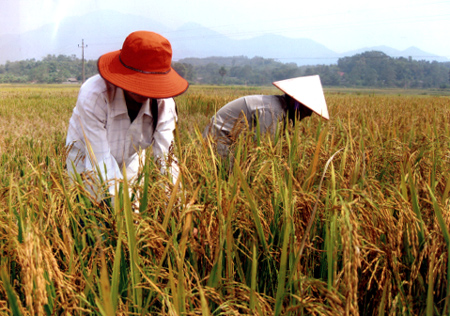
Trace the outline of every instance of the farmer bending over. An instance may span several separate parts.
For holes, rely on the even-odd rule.
[[[229,153],[229,148],[245,128],[252,130],[256,128],[257,118],[259,121],[259,131],[261,135],[268,133],[275,135],[278,122],[284,121],[287,115],[292,124],[309,116],[314,112],[329,121],[329,115],[319,76],[311,76],[301,77],[274,82],[272,83],[286,94],[282,95],[254,95],[242,97],[230,102],[224,106],[212,117],[210,122],[206,127],[203,133],[203,137],[212,139],[216,143],[218,153],[222,158],[226,158]]]
[[[135,180],[140,166],[144,160],[144,149],[152,145],[154,157],[159,163],[163,172],[169,171],[175,184],[178,175],[177,160],[172,156],[173,134],[177,119],[176,106],[173,97],[181,94],[187,90],[188,82],[176,73],[171,66],[172,56],[171,45],[167,39],[156,33],[145,31],[138,31],[130,34],[125,40],[121,49],[102,55],[98,61],[99,74],[90,78],[82,85],[69,125],[66,144],[70,149],[67,159],[67,169],[73,178],[75,172],[85,175],[91,173],[96,175],[97,166],[104,181],[108,182],[110,195],[115,195],[115,180],[123,179],[122,169],[125,165],[128,182]],[[100,199],[104,196],[98,192],[93,192]]]

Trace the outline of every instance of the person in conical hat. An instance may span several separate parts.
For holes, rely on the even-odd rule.
[[[170,42],[159,34],[147,31],[137,31],[128,35],[122,45],[122,49],[104,54],[98,60],[98,74],[90,78],[81,86],[75,108],[69,123],[66,145],[68,146],[67,169],[73,178],[76,173],[84,175],[99,172],[102,179],[109,184],[109,193],[114,196],[116,180],[124,179],[123,168],[125,165],[128,181],[134,181],[144,157],[144,149],[152,145],[154,157],[160,164],[163,172],[170,171],[175,184],[178,173],[175,158],[167,159],[171,154],[175,126],[177,119],[176,105],[173,97],[181,94],[187,90],[189,84],[171,67],[172,57],[172,50]],[[165,164],[170,161],[170,165]]]
[[[293,78],[272,83],[285,94],[283,95],[252,95],[242,97],[228,103],[224,106],[211,118],[210,122],[203,131],[203,137],[214,141],[217,147],[217,152],[224,158],[228,157],[229,149],[237,135],[244,129],[242,127],[252,130],[256,127],[257,118],[259,122],[259,131],[262,135],[266,133],[270,133],[274,135],[276,131],[277,123],[282,122],[288,117],[290,122],[294,123],[312,115],[312,113],[316,113],[326,120],[329,120],[329,114],[320,79],[318,75]]]

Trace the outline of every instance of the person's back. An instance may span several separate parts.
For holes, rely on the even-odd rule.
[[[229,147],[235,140],[241,132],[247,129],[253,131],[256,126],[256,120],[259,120],[260,133],[264,134],[267,132],[274,134],[276,129],[277,123],[284,119],[286,112],[286,104],[284,96],[280,95],[251,95],[239,98],[230,102],[224,106],[212,117],[210,122],[203,131],[203,137],[207,138],[209,134],[217,144],[217,151],[222,157],[226,157],[229,151]]]

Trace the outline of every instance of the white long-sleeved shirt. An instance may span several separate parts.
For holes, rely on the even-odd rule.
[[[100,168],[102,177],[106,182],[115,179],[123,179],[122,170],[125,163],[127,173],[127,177],[130,181],[136,176],[139,168],[140,158],[145,157],[141,150],[153,145],[154,158],[160,161],[163,173],[166,171],[165,160],[171,153],[177,116],[173,98],[163,99],[158,99],[158,123],[153,131],[153,119],[150,108],[150,100],[146,101],[142,106],[136,118],[131,123],[128,112],[123,91],[120,87],[116,89],[114,99],[110,102],[108,98],[106,83],[100,75],[95,75],[87,80],[81,87],[76,105],[69,123],[66,145],[71,147],[67,159],[67,170],[73,174],[72,161],[78,174],[87,171],[96,171],[96,163]],[[178,174],[177,161],[173,158],[170,171],[175,184]],[[114,194],[114,184],[109,189],[110,193]],[[94,155],[90,155],[89,145]]]
[[[259,124],[259,131],[262,135],[268,132],[273,135],[276,131],[277,123],[283,121],[286,115],[286,100],[284,95],[251,95],[236,99],[228,103],[224,106],[211,118],[210,122],[203,131],[203,137],[205,138],[211,135],[217,143],[217,151],[222,157],[226,157],[229,151],[229,147],[232,143],[232,132],[238,132],[241,130],[236,128],[238,124],[248,123],[248,128],[251,130],[256,127],[256,119],[258,116]]]

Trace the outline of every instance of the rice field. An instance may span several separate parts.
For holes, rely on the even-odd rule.
[[[450,200],[450,97],[436,95],[365,93],[325,91],[331,119],[328,123],[314,116],[287,130],[280,129],[274,139],[263,135],[241,135],[235,147],[235,161],[232,169],[215,154],[214,148],[202,140],[200,133],[214,112],[226,103],[242,95],[279,93],[275,88],[191,86],[187,93],[176,98],[179,120],[176,136],[176,149],[181,173],[180,186],[172,186],[169,179],[161,175],[149,155],[142,175],[143,185],[123,184],[124,193],[130,185],[140,195],[140,214],[132,211],[130,197],[119,192],[114,204],[93,202],[82,183],[71,183],[65,171],[65,140],[68,123],[77,96],[78,86],[0,86],[0,280],[0,315],[402,315],[450,315]],[[168,198],[165,187],[171,187],[172,193]]]

